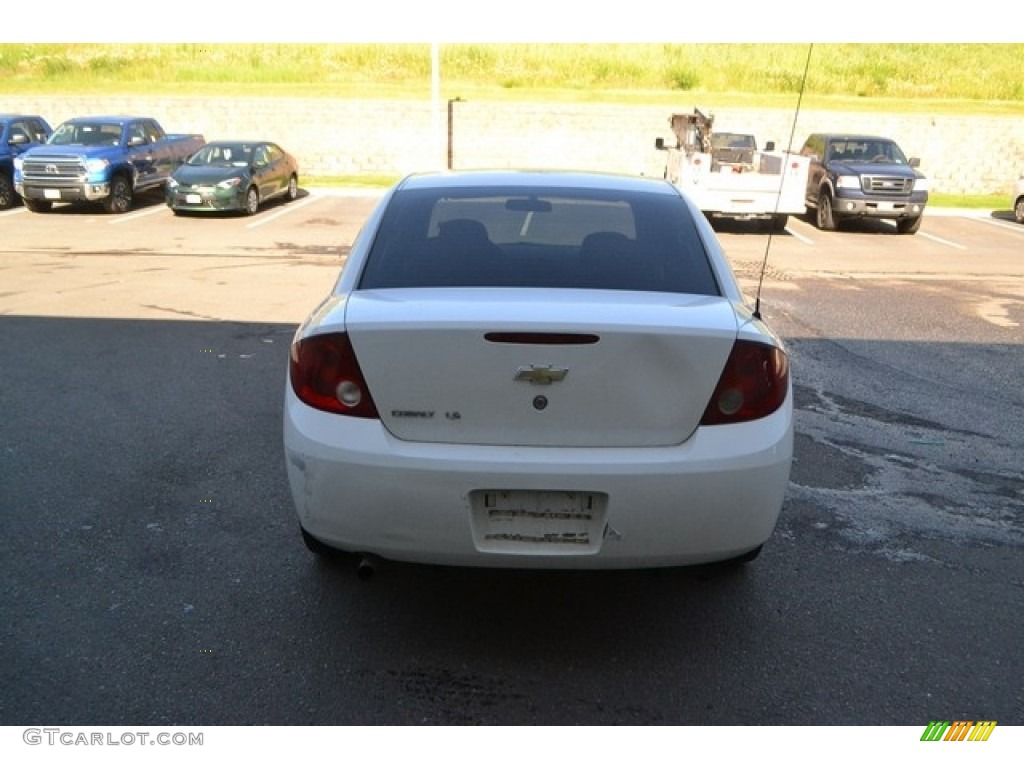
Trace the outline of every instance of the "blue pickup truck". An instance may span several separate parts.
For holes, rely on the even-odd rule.
[[[31,148],[46,141],[52,132],[48,122],[38,115],[14,114],[0,114],[0,210],[11,208],[17,201],[13,180],[14,170],[14,158]]]
[[[166,134],[155,118],[133,116],[75,117],[59,125],[46,144],[27,150],[15,159],[14,187],[30,211],[39,212],[49,211],[54,203],[101,202],[109,213],[122,213],[129,211],[137,194],[162,188],[173,171],[206,142],[200,134]]]

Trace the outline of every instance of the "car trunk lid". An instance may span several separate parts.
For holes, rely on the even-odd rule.
[[[737,335],[737,320],[732,305],[721,297],[645,292],[543,289],[449,288],[361,291],[350,296],[344,321],[361,369],[387,430],[402,440],[465,444],[614,447],[675,445],[684,442],[697,427]]]

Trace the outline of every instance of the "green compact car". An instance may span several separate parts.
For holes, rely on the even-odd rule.
[[[185,212],[238,211],[246,215],[254,215],[263,202],[284,196],[289,202],[298,196],[298,165],[296,159],[273,141],[218,141],[205,144],[172,174],[166,185],[166,202],[175,214]]]

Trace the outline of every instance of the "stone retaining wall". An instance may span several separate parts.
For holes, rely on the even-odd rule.
[[[282,98],[215,98],[120,96],[108,98],[92,96],[46,97],[0,97],[0,112],[36,112],[55,124],[76,115],[137,114],[156,117],[169,132],[200,132],[207,138],[265,138],[277,141],[298,157],[303,174],[321,176],[361,174],[395,176],[418,170],[447,166],[447,102],[435,110],[428,96],[419,101]],[[483,102],[467,101],[452,104],[453,168],[510,167],[573,168],[662,176],[664,156],[653,148],[655,136],[672,137],[668,127],[669,110],[662,106],[633,106]],[[905,115],[820,111],[802,111],[794,129],[791,111],[751,109],[716,109],[716,128],[755,133],[761,143],[773,139],[781,149],[791,141],[797,150],[809,132],[842,131],[884,134],[896,140],[908,155],[921,158],[921,170],[931,179],[933,191],[954,194],[1008,194],[1015,180],[1024,172],[1024,120],[1016,117],[967,117],[941,114]],[[694,104],[682,99],[677,111],[690,111]]]

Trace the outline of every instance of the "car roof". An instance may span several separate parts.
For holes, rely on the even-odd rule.
[[[875,135],[859,134],[828,133],[824,134],[817,134],[826,140],[833,140],[848,141],[865,142],[876,141],[894,142],[894,140],[888,137]]]
[[[0,120],[4,120],[4,121],[30,118],[44,120],[39,114],[19,113],[0,113]]]
[[[659,179],[621,174],[589,171],[517,169],[506,169],[490,170],[480,170],[421,172],[409,175],[399,182],[398,189],[438,189],[462,187],[551,188],[579,188],[628,192],[650,192],[673,195],[678,195],[677,190],[669,183]]]
[[[97,115],[95,116],[80,116],[69,119],[63,122],[71,123],[86,122],[101,122],[124,123],[142,120],[150,120],[154,119],[143,116],[115,115]]]

